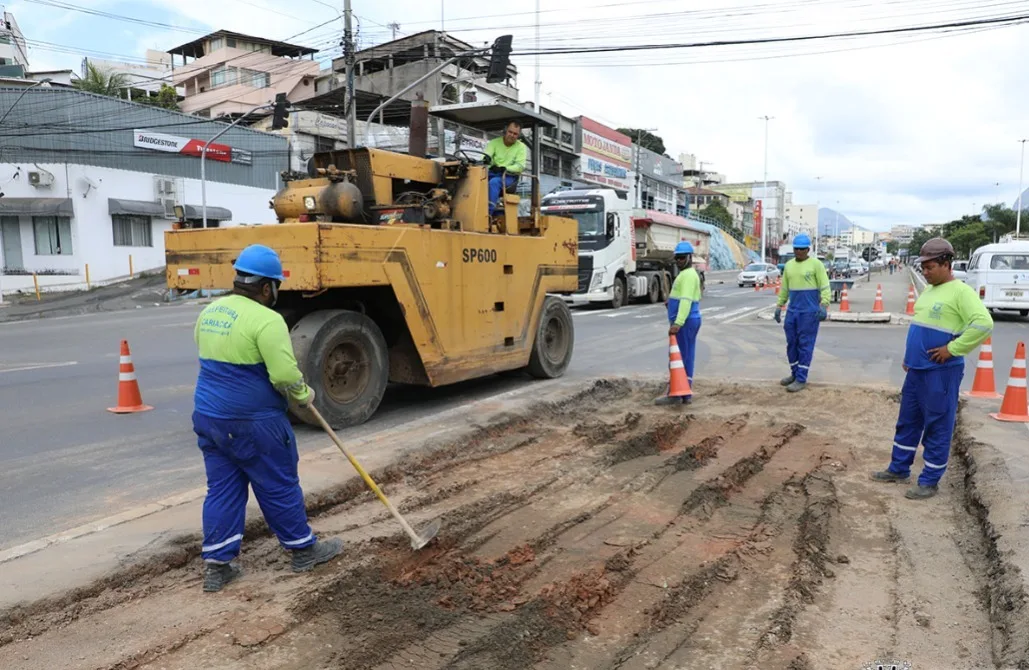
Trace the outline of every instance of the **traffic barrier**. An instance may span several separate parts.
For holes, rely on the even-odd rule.
[[[996,392],[993,357],[992,352],[992,338],[988,338],[981,346],[972,390],[963,394],[970,397],[993,399],[1000,399],[1002,396]]]
[[[840,306],[839,313],[850,313],[849,297],[848,299],[847,287],[843,286],[841,296]]]
[[[108,409],[111,413],[121,414],[144,412],[154,408],[143,403],[127,340],[121,341],[118,397],[118,406]]]
[[[675,336],[670,336],[669,361],[670,378],[669,387],[669,397],[680,397],[692,395],[692,392],[678,345]]]
[[[910,286],[905,314],[912,317],[915,313],[915,288],[913,283]]]
[[[1029,399],[1027,393],[1025,347],[1024,342],[1018,342],[1004,398],[999,413],[990,413],[991,417],[999,421],[1010,422],[1029,423]]]
[[[881,284],[878,284],[874,304],[872,310],[873,313],[882,313],[884,310],[883,304],[882,289]]]

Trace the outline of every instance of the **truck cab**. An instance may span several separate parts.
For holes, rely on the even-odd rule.
[[[578,223],[578,288],[574,295],[565,297],[568,302],[601,302],[616,307],[623,306],[631,295],[638,295],[638,287],[628,285],[636,270],[634,226],[631,219],[632,209],[628,201],[618,196],[613,189],[598,188],[594,189],[569,190],[548,194],[542,200],[541,212],[546,215],[574,218]]]

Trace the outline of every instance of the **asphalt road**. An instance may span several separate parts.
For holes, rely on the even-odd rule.
[[[200,307],[189,305],[74,317],[0,324],[0,404],[5,414],[0,437],[0,550],[204,484],[202,465],[189,424],[197,362],[191,331]],[[704,319],[697,356],[699,394],[705,377],[773,379],[786,373],[782,327],[755,318],[755,311],[772,303],[772,293],[737,288],[731,276],[715,275],[709,278],[702,309]],[[574,379],[606,375],[662,374],[667,366],[667,326],[662,305],[638,305],[616,310],[584,308],[573,311],[576,329],[575,354],[567,376]],[[825,324],[820,335],[811,381],[899,382],[905,331],[903,327]],[[493,377],[439,389],[392,388],[378,413],[369,423],[344,433],[344,439],[392,427],[445,409],[532,383],[528,378]],[[119,417],[104,410],[116,400],[119,341],[128,338],[145,401],[156,408],[150,412]],[[999,389],[1002,393],[1016,341],[1028,333],[1026,321],[999,317],[994,343]],[[308,448],[328,446],[321,441],[309,440]],[[971,360],[965,382],[970,385],[974,364]]]

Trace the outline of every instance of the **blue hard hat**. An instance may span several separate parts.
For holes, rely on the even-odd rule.
[[[282,282],[284,278],[281,260],[275,251],[264,245],[255,244],[247,247],[240,253],[233,266],[236,271],[259,277],[276,280]]]
[[[678,256],[683,255],[692,254],[694,253],[694,249],[691,243],[687,241],[682,241],[677,244],[674,251],[674,255]]]
[[[796,236],[793,241],[793,247],[802,249],[811,248],[811,242],[810,238],[807,234],[801,233]]]

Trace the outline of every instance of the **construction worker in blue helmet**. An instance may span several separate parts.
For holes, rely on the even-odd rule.
[[[944,238],[935,238],[927,241],[921,248],[918,260],[928,285],[915,304],[915,314],[909,327],[903,363],[905,374],[890,463],[887,469],[872,474],[873,480],[890,483],[908,481],[919,443],[923,446],[923,467],[916,484],[905,493],[906,498],[916,500],[931,498],[938,492],[938,484],[948,464],[966,356],[991,336],[994,324],[989,312],[974,288],[953,277],[952,265],[955,255],[954,247]]]
[[[827,318],[830,299],[830,285],[827,272],[823,263],[810,255],[811,242],[808,235],[801,233],[794,238],[793,245],[795,257],[787,262],[784,267],[781,286],[774,315],[775,323],[782,323],[783,306],[788,304],[785,327],[787,353],[791,374],[780,381],[790,393],[798,392],[806,387],[820,323]]]
[[[672,285],[667,306],[667,312],[670,325],[668,333],[675,337],[691,389],[693,384],[697,337],[701,326],[700,302],[702,295],[700,277],[693,265],[694,248],[690,242],[682,241],[677,244],[674,250],[674,261],[679,271]],[[656,399],[655,404],[660,405],[689,404],[693,395],[677,397],[666,396]]]
[[[300,416],[314,400],[314,391],[307,386],[297,363],[286,323],[281,315],[272,309],[285,274],[277,252],[263,245],[251,245],[242,251],[233,266],[236,271],[232,293],[213,302],[201,312],[194,331],[201,364],[194,399],[193,425],[204,460],[207,480],[207,492],[203,507],[202,557],[205,563],[203,591],[216,592],[243,573],[234,560],[239,554],[243,537],[249,486],[253,489],[265,520],[283,548],[292,552],[292,571],[301,573],[332,559],[342,551],[342,539],[318,540],[308,523],[303,493],[299,482],[297,444],[287,412],[291,408]]]

